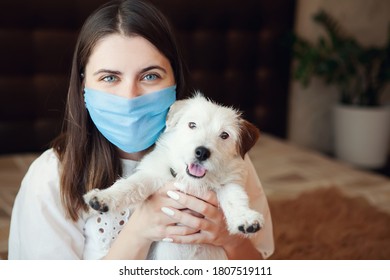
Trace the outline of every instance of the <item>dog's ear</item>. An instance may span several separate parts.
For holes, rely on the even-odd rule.
[[[258,128],[256,126],[249,122],[245,120],[240,118],[240,140],[238,144],[238,151],[242,158],[244,159],[245,155],[255,144],[260,136],[260,132]]]
[[[182,115],[184,111],[182,110],[185,105],[186,105],[187,101],[188,100],[178,100],[172,105],[171,106],[167,115],[166,124],[166,130],[168,130],[175,126],[178,122]]]

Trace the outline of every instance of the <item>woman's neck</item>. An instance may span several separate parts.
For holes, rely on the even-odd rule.
[[[153,149],[154,145],[153,145],[145,150],[138,152],[132,153],[128,153],[122,150],[118,149],[119,153],[119,157],[123,159],[126,159],[135,161],[139,161],[148,153]]]

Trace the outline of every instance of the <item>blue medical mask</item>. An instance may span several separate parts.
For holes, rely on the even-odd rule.
[[[125,152],[132,153],[142,151],[153,145],[165,128],[166,118],[169,109],[176,99],[176,86],[172,86],[161,90],[146,94],[135,98],[129,99],[112,94],[87,88],[84,89],[84,95],[85,103],[91,118],[98,130],[113,144]]]

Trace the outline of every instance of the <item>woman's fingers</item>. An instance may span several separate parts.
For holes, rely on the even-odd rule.
[[[218,212],[216,195],[212,192],[206,192],[208,193],[202,197],[207,200],[200,199],[196,197],[182,193],[178,191],[168,190],[167,195],[171,198],[176,201],[184,207],[192,210],[202,215],[208,219],[212,219]]]
[[[198,197],[183,193],[176,189],[172,183],[168,183],[149,198],[147,202],[154,209],[151,211],[157,211],[163,215],[161,216],[157,214],[151,215],[160,221],[156,221],[155,236],[161,236],[156,240],[161,240],[169,242],[182,243],[208,243],[213,244],[214,240],[219,236],[220,231],[219,229],[224,222],[224,216],[222,212],[218,207],[218,201],[215,192],[208,191]]]
[[[185,234],[177,234],[167,235],[167,237],[162,239],[164,241],[187,244],[212,244],[217,245],[213,242],[217,239],[213,237],[213,235],[205,231],[196,231],[196,232]]]
[[[199,194],[193,195],[191,194],[187,194],[187,195],[195,197],[198,199],[200,199],[216,207],[219,205],[217,197],[215,192],[211,191],[206,191],[208,192],[203,192]]]
[[[167,195],[167,191],[172,189],[173,187],[174,189],[173,184],[167,184],[167,185],[160,189],[155,193],[148,198],[148,202],[150,202],[154,205],[156,206],[156,210],[159,211],[162,206],[167,206],[179,209],[184,207],[179,203],[180,202],[170,199]]]
[[[200,231],[198,230],[187,226],[174,224],[173,225],[167,226],[166,229],[166,236],[182,236],[191,235]]]
[[[197,233],[185,235],[181,235],[171,236],[165,239],[164,241],[174,242],[174,243],[193,244],[199,244],[206,243],[203,234],[199,232],[195,232]]]
[[[201,230],[203,231],[207,231],[211,226],[211,222],[208,220],[204,218],[195,217],[195,216],[191,214],[184,211],[181,211],[174,208],[168,207],[163,207],[162,206],[161,211],[178,223],[192,228],[197,231]]]
[[[173,189],[168,189],[166,193],[168,197],[182,205],[182,207],[189,208],[185,210],[167,206],[163,206],[161,210],[165,215],[169,217],[177,223],[182,224],[192,229],[185,234],[167,235],[165,241],[177,243],[187,243],[198,244],[202,243],[211,244],[218,246],[222,246],[229,236],[230,236],[226,227],[224,214],[218,206],[218,202],[216,194],[211,191],[207,192],[199,198],[199,197],[192,196]],[[194,215],[194,211],[199,214]]]

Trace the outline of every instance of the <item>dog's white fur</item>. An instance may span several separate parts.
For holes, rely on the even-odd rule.
[[[159,138],[153,151],[146,155],[139,164],[135,173],[127,178],[121,179],[108,189],[102,190],[92,190],[84,196],[85,201],[97,210],[117,210],[136,205],[143,202],[158,189],[174,179],[171,169],[174,171],[176,184],[182,192],[199,195],[207,190],[212,190],[216,192],[219,203],[224,213],[229,232],[233,234],[242,234],[246,237],[263,226],[264,220],[261,214],[249,208],[249,199],[242,185],[246,178],[246,170],[244,166],[244,155],[255,143],[259,135],[258,129],[243,119],[238,111],[231,108],[218,105],[197,93],[194,97],[176,102],[172,105],[167,118],[167,124],[165,132]],[[224,259],[226,256],[222,248],[204,244],[178,244],[163,242],[154,242],[149,257],[153,259]],[[188,166],[193,163],[198,164],[207,171],[202,178],[192,177],[188,172]],[[195,150],[199,147],[206,147],[210,152],[210,156],[205,160],[199,161],[195,155]]]

